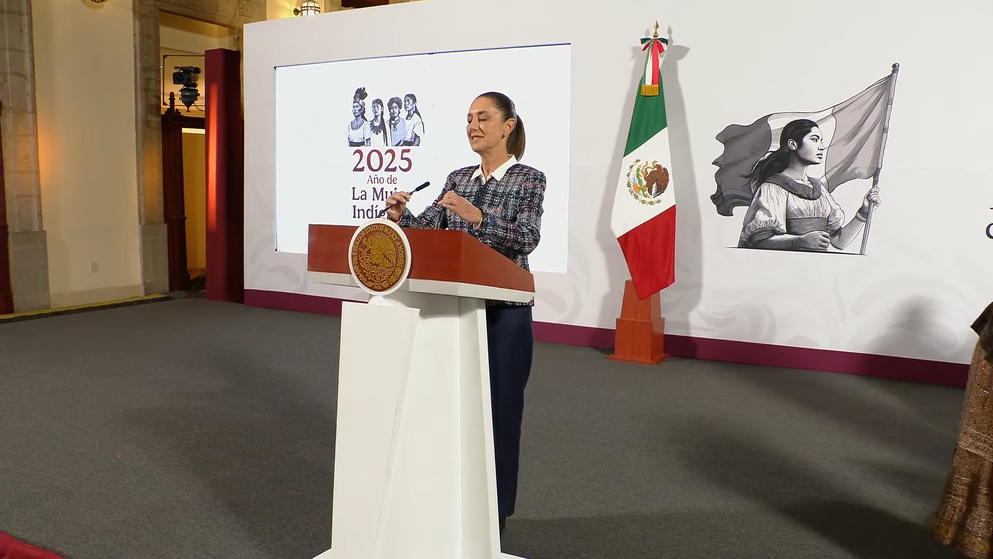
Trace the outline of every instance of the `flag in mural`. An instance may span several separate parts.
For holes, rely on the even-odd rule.
[[[780,136],[784,126],[797,119],[807,119],[816,122],[823,133],[827,147],[820,175],[829,192],[833,192],[838,186],[850,180],[872,178],[881,164],[881,154],[885,142],[884,131],[886,127],[887,107],[892,101],[892,83],[896,78],[896,66],[894,72],[876,82],[855,96],[834,106],[818,112],[786,112],[769,114],[746,126],[734,124],[727,126],[716,138],[725,146],[722,155],[712,163],[720,168],[715,174],[718,190],[710,197],[720,215],[731,216],[734,207],[750,205],[754,192],[748,176],[757,162],[769,153],[779,148]]]
[[[664,95],[660,74],[660,66],[668,40],[658,38],[657,23],[653,37],[642,39],[646,56],[645,70],[637,92],[611,216],[611,228],[618,240],[628,266],[634,287],[639,296],[644,299],[674,283],[676,209],[670,174],[671,163]]]

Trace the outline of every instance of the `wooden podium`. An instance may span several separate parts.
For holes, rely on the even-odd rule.
[[[312,282],[360,287],[372,295],[368,304],[347,302],[342,305],[331,546],[318,559],[510,559],[500,547],[484,300],[528,301],[534,296],[533,275],[463,231],[402,229],[387,220],[374,220],[359,226],[310,225],[308,269]]]

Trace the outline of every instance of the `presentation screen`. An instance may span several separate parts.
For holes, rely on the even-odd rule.
[[[514,101],[525,128],[527,144],[522,162],[545,173],[547,180],[540,243],[529,259],[531,271],[567,272],[569,187],[570,85],[571,45],[560,44],[397,56],[282,67],[275,69],[275,169],[276,251],[305,254],[308,249],[308,224],[358,225],[377,216],[385,206],[385,199],[396,190],[410,191],[426,181],[431,185],[414,195],[407,207],[417,215],[436,200],[450,171],[479,164],[479,156],[470,150],[466,132],[466,116],[473,99],[488,90],[505,93]]]

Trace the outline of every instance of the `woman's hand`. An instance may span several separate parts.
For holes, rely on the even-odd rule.
[[[830,235],[824,231],[812,231],[797,238],[795,247],[807,250],[816,250],[823,251],[828,249],[830,242]]]
[[[464,220],[473,225],[479,224],[482,219],[482,212],[464,198],[452,191],[448,191],[438,203],[444,208],[450,210]]]
[[[859,211],[859,212],[863,218],[867,216],[870,210],[870,206],[873,210],[880,205],[879,191],[878,186],[873,186],[866,195],[863,200],[862,206]]]
[[[409,202],[411,195],[406,192],[398,191],[390,196],[386,201],[388,208],[386,214],[391,221],[398,223],[404,214],[406,209],[407,202]]]

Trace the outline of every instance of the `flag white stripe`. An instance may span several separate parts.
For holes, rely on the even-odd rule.
[[[675,205],[674,190],[674,180],[669,149],[668,129],[663,129],[623,159],[621,170],[615,192],[615,197],[611,220],[611,228],[615,236],[619,237],[660,214]],[[670,182],[665,192],[659,197],[660,203],[653,205],[642,204],[631,195],[628,190],[627,172],[636,159],[651,161],[657,161],[659,166],[668,169],[670,176]]]

